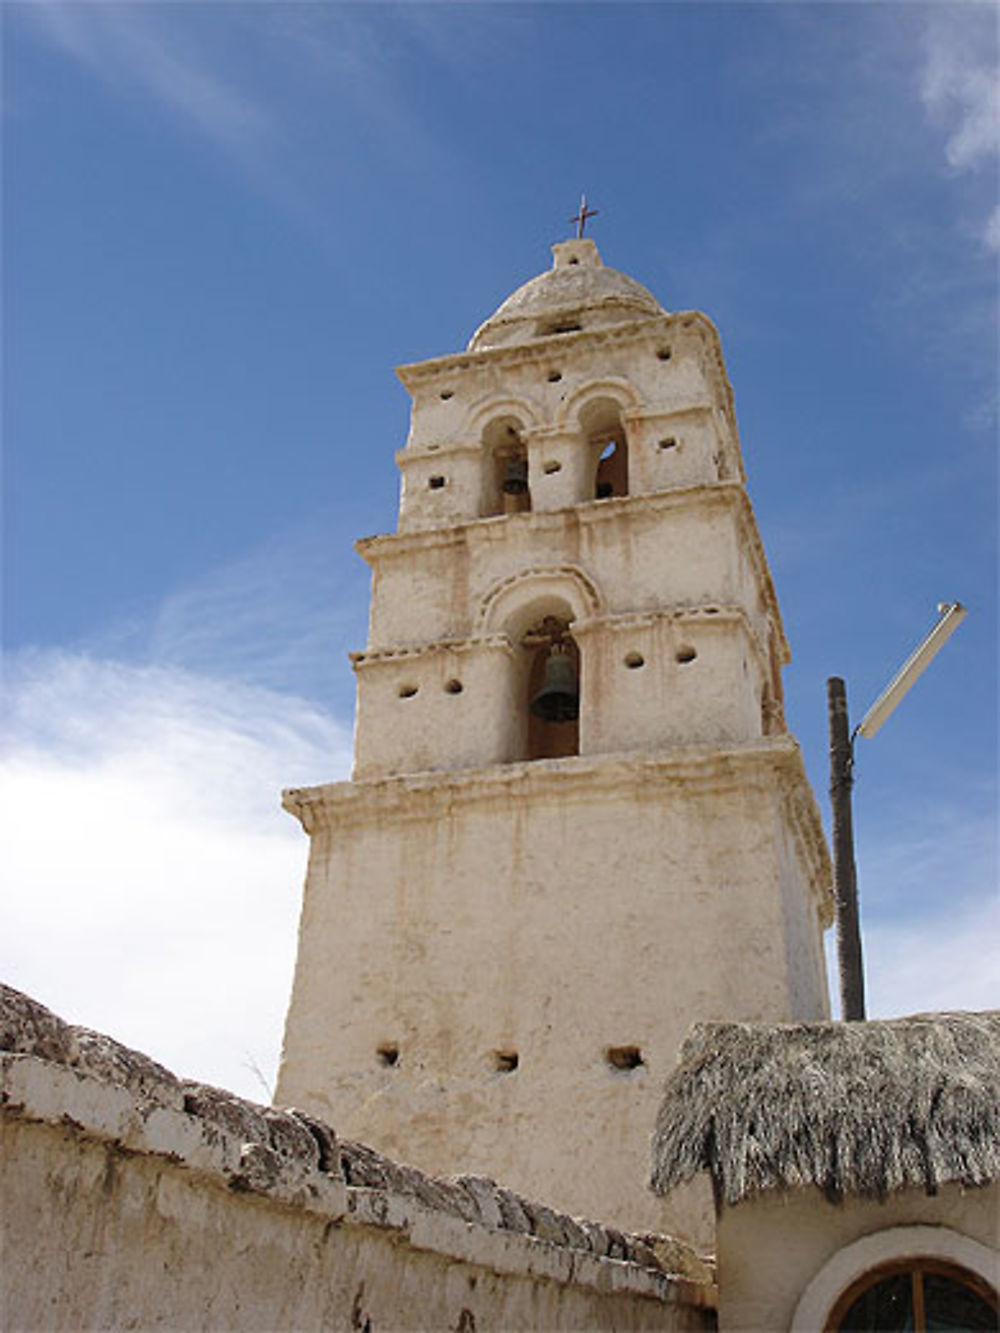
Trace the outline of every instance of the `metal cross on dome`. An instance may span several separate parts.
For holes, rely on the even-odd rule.
[[[588,209],[585,194],[582,193],[579,211],[570,221],[577,224],[578,229],[577,234],[578,240],[583,238],[586,221],[590,218],[597,215],[598,210],[592,210]]]

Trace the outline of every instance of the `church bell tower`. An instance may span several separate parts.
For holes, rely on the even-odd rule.
[[[482,1173],[558,1208],[635,1229],[663,1226],[663,1206],[647,1194],[648,1146],[663,1081],[692,1022],[815,1020],[829,1016],[821,933],[830,921],[829,864],[816,804],[783,716],[781,670],[790,658],[770,575],[746,490],[732,397],[715,326],[701,313],[670,314],[636,281],[604,265],[591,239],[555,244],[553,268],[518,288],[476,332],[465,351],[400,369],[413,403],[409,438],[397,457],[402,476],[398,531],[357,543],[373,575],[368,646],[352,657],[358,685],[353,779],[284,795],[312,842],[277,1100],[326,1117],[340,1133],[436,1174]]]

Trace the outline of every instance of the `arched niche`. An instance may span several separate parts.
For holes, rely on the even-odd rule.
[[[599,396],[589,399],[580,409],[578,420],[585,447],[588,451],[588,474],[592,479],[592,498],[601,499],[627,495],[629,491],[629,472],[628,445],[622,405],[615,397]]]
[[[478,616],[478,631],[485,634],[504,632],[513,644],[525,634],[532,623],[550,607],[560,609],[576,622],[601,613],[603,599],[593,580],[576,565],[568,565],[537,566],[522,570],[494,584],[481,599]]]
[[[579,719],[581,676],[581,658],[579,648],[571,632],[572,618],[566,605],[552,602],[539,611],[517,643],[515,667],[519,677],[515,698],[522,714],[518,730],[522,751],[518,758],[530,760],[568,757],[579,754]]]
[[[605,377],[585,382],[575,389],[560,405],[555,424],[560,430],[580,428],[581,419],[591,403],[606,398],[617,404],[623,415],[640,410],[642,402],[636,389],[630,381],[620,377]]]
[[[485,633],[503,632],[513,647],[509,696],[512,711],[509,752],[512,761],[564,757],[579,753],[580,718],[551,722],[532,713],[532,705],[546,681],[546,662],[555,652],[565,656],[580,696],[586,666],[573,633],[573,625],[600,612],[601,600],[597,588],[583,572],[574,566],[553,566],[524,570],[492,587],[480,605],[480,630]]]
[[[483,465],[482,499],[480,513],[482,517],[531,511],[531,499],[527,449],[524,423],[521,417],[505,412],[492,417],[482,429],[481,438]]]

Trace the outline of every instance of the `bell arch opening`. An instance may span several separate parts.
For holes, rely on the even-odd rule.
[[[520,683],[522,758],[529,760],[566,757],[579,754],[580,651],[570,631],[572,617],[560,608],[538,616],[521,637]]]
[[[514,415],[504,415],[489,421],[482,434],[483,464],[483,491],[481,517],[531,511],[531,500],[527,451],[522,421]]]
[[[599,499],[629,495],[628,445],[621,405],[611,397],[600,397],[587,402],[580,412],[579,421],[586,445],[590,452],[593,481],[593,497]]]

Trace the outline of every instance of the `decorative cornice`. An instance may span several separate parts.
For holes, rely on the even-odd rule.
[[[405,446],[397,450],[394,456],[397,466],[402,469],[422,461],[431,461],[460,456],[480,457],[482,453],[482,445],[477,441],[460,440],[455,442],[443,442],[419,447]]]
[[[396,374],[410,393],[431,384],[442,374],[454,374],[489,365],[505,364],[512,366],[550,360],[554,348],[563,349],[568,347],[626,345],[646,342],[680,330],[696,329],[710,332],[718,342],[718,334],[712,321],[700,311],[687,311],[649,317],[626,324],[534,338],[529,342],[472,351],[467,350],[396,367]]]
[[[355,550],[371,565],[377,560],[446,547],[498,540],[520,528],[553,531],[571,523],[583,526],[611,521],[625,512],[659,512],[705,503],[722,505],[739,503],[738,496],[745,494],[739,481],[721,481],[708,484],[687,485],[658,491],[590,501],[553,510],[525,512],[466,520],[431,528],[375,535],[359,539],[354,544]]]
[[[667,791],[682,789],[685,795],[698,796],[746,787],[755,780],[777,786],[824,925],[833,920],[830,861],[816,801],[806,775],[799,746],[791,736],[785,735],[731,746],[679,746],[657,752],[601,754],[493,765],[481,768],[419,773],[285,790],[281,799],[285,809],[297,817],[308,834],[387,818],[425,821],[447,816],[457,809],[512,798],[531,803],[554,798],[569,802],[576,796],[629,792],[633,799],[661,800]]]
[[[624,513],[661,513],[673,509],[707,504],[733,507],[740,511],[741,530],[751,555],[765,607],[777,634],[780,663],[785,666],[792,658],[782,622],[775,589],[749,497],[740,481],[730,480],[592,501],[555,510],[502,515],[409,532],[376,535],[355,541],[355,549],[373,569],[379,561],[454,546],[474,547],[478,543],[514,539],[519,531],[557,531],[569,524],[584,526],[612,521]]]
[[[481,650],[500,651],[509,654],[513,652],[513,647],[507,635],[502,633],[476,635],[465,638],[453,638],[360,652],[352,652],[348,654],[355,671],[407,659],[417,659],[445,653],[460,654]]]

